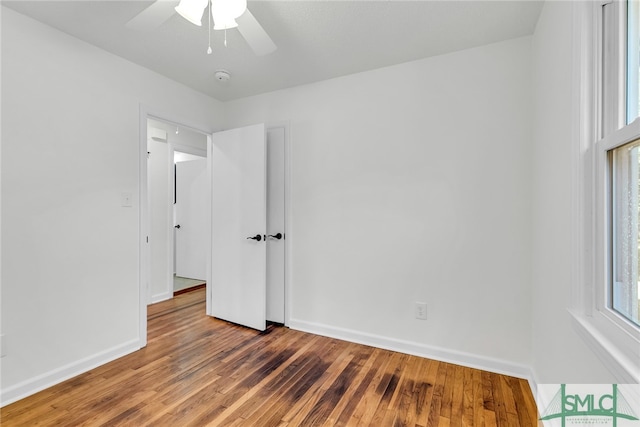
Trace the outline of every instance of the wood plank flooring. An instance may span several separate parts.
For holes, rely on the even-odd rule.
[[[197,290],[149,307],[148,347],[1,409],[1,426],[59,425],[64,426],[279,426],[512,426],[538,426],[536,407],[527,382],[520,379],[304,333],[281,327],[272,327],[261,333],[205,316],[204,290]]]

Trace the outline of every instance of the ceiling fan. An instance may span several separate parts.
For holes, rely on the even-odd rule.
[[[201,26],[201,20],[206,9],[213,19],[214,25],[213,30],[225,30],[233,28],[237,28],[254,52],[258,55],[266,55],[276,50],[277,46],[247,8],[247,0],[181,0],[176,7],[176,0],[157,0],[133,18],[125,26],[140,31],[149,31],[155,29],[172,16],[176,12],[193,24]]]

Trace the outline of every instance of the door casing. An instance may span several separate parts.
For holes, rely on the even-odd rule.
[[[147,119],[154,119],[163,121],[207,135],[207,153],[208,165],[212,150],[212,131],[205,125],[192,123],[188,120],[179,118],[165,112],[161,112],[144,105],[140,105],[139,114],[139,210],[139,331],[138,341],[140,349],[147,345],[147,305],[149,294],[150,265],[148,240],[149,230],[149,214],[147,164]],[[285,128],[285,224],[285,326],[289,325],[292,310],[291,297],[292,280],[291,251],[292,246],[291,219],[291,163],[290,126],[288,121],[265,123],[266,131],[273,128]],[[210,226],[208,232],[209,239],[207,259],[207,283],[206,287],[207,301],[206,314],[211,315],[210,299],[211,293],[211,233]],[[208,216],[212,215],[209,202]],[[207,173],[211,176],[210,168]],[[207,193],[211,194],[211,188]]]

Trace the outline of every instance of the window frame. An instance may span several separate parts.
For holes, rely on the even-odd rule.
[[[628,334],[636,338],[638,346],[640,346],[640,327],[633,325],[629,320],[613,309],[612,296],[613,271],[614,265],[612,254],[614,235],[612,228],[613,218],[612,207],[613,203],[612,186],[612,167],[609,154],[610,151],[629,143],[640,139],[640,119],[636,119],[634,122],[610,134],[595,143],[596,159],[598,174],[597,180],[598,186],[596,190],[597,209],[596,214],[597,221],[596,228],[597,232],[596,237],[598,273],[596,279],[596,294],[595,309]]]
[[[640,118],[625,126],[626,118],[626,1],[620,0],[574,2],[574,93],[578,94],[574,108],[574,123],[578,129],[575,134],[573,186],[575,193],[573,206],[576,220],[574,231],[575,266],[572,306],[570,310],[577,332],[610,369],[619,383],[640,383],[640,330],[611,307],[610,288],[612,267],[611,244],[613,235],[610,224],[612,219],[609,151],[640,138]],[[606,47],[604,37],[605,26],[617,35]]]

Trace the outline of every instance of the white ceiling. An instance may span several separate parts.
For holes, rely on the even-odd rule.
[[[213,31],[213,55],[207,55],[207,29],[205,17],[201,28],[175,14],[159,27],[145,33],[129,29],[124,25],[153,1],[38,1],[1,1],[6,6],[211,96],[224,101],[327,79],[532,34],[542,7],[542,1],[485,1],[481,0],[463,1],[442,0],[438,1],[339,1],[249,1],[249,9],[278,46],[275,52],[266,56],[256,56],[236,29],[227,31],[228,47],[223,46],[223,31]],[[213,77],[217,69],[226,69],[232,74],[232,81],[222,84]]]

